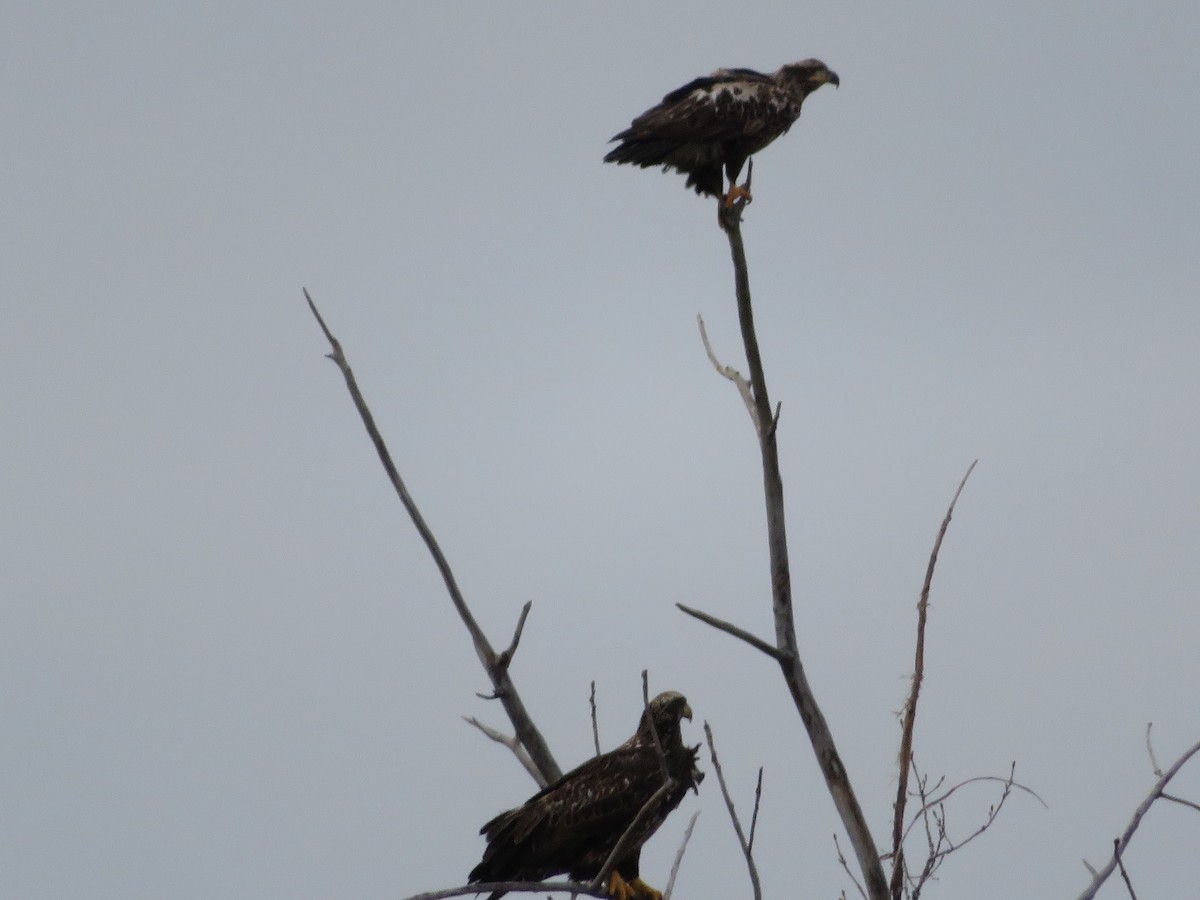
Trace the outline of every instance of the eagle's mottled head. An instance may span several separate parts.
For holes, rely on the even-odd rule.
[[[681,742],[680,721],[684,718],[691,720],[693,713],[684,696],[678,692],[666,691],[651,699],[647,708],[643,713],[638,727],[637,736],[653,741],[650,723],[651,718],[660,741],[676,743]]]
[[[813,58],[785,65],[773,75],[777,82],[797,88],[806,96],[824,84],[840,85],[840,80],[837,74],[831,70],[820,60]]]

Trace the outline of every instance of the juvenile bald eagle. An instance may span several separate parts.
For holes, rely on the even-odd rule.
[[[682,741],[680,719],[693,717],[684,695],[666,691],[655,697],[644,711],[635,734],[617,749],[588,760],[533,796],[520,807],[500,814],[481,828],[488,841],[482,860],[470,873],[469,882],[537,881],[566,873],[574,880],[586,882],[594,879],[623,834],[664,783],[662,765],[653,734],[657,733],[673,785],[629,843],[629,850],[617,861],[608,881],[608,892],[621,900],[642,896],[660,900],[661,894],[639,879],[640,849],[681,801],[688,788],[695,789],[704,775],[695,768],[699,745],[688,747]],[[498,900],[505,892],[496,890],[488,900]]]
[[[787,132],[800,115],[804,99],[823,84],[840,85],[839,77],[818,59],[807,59],[765,74],[746,68],[722,69],[696,79],[666,95],[660,103],[634,119],[630,127],[611,140],[622,142],[605,156],[604,161],[648,167],[658,165],[688,174],[686,185],[702,195],[724,197],[723,206],[727,207],[740,197],[749,199],[749,191],[735,183],[747,159]],[[723,190],[722,167],[731,184],[728,193]]]

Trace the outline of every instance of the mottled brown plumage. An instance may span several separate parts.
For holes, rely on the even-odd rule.
[[[824,83],[840,84],[838,76],[817,59],[810,59],[786,65],[770,75],[747,69],[720,69],[708,76],[698,78],[666,95],[660,103],[634,119],[630,127],[611,139],[621,143],[606,155],[604,161],[647,167],[657,165],[688,174],[686,185],[695,189],[698,194],[732,198],[737,178],[746,160],[785,133],[799,117],[804,99]],[[722,169],[732,185],[728,195],[723,188]]]
[[[661,743],[673,785],[639,833],[633,835],[629,851],[617,861],[616,870],[633,891],[656,894],[639,880],[640,849],[681,801],[688,788],[695,788],[704,775],[696,769],[697,746],[684,746],[680,726],[681,718],[691,719],[691,710],[682,694],[667,691],[654,698],[644,712],[634,735],[617,749],[588,760],[530,798],[524,805],[498,815],[480,829],[488,842],[481,862],[470,873],[469,882],[537,881],[563,874],[582,882],[593,879],[635,817],[665,782],[651,727],[651,721]],[[505,892],[497,891],[488,900],[496,900]]]

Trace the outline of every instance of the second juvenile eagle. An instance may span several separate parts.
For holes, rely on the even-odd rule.
[[[723,206],[729,206],[740,197],[749,198],[749,192],[735,183],[747,159],[787,132],[800,115],[804,99],[823,84],[840,85],[838,76],[818,59],[810,59],[785,65],[771,75],[744,68],[720,69],[668,93],[659,104],[634,119],[631,126],[611,139],[621,143],[605,156],[604,161],[648,167],[658,165],[688,174],[686,185],[695,189],[698,194],[724,197]],[[731,185],[728,192],[723,189],[722,168]]]
[[[695,766],[698,746],[684,746],[680,726],[682,717],[690,720],[693,714],[682,693],[663,692],[650,701],[633,736],[620,747],[588,760],[533,796],[521,806],[496,816],[480,829],[488,842],[481,862],[470,872],[469,882],[536,881],[566,873],[574,880],[586,882],[595,878],[624,833],[664,784],[663,757],[672,785],[632,836],[626,851],[616,862],[605,887],[618,900],[643,897],[659,900],[662,895],[639,878],[640,849],[678,805],[689,788],[695,788],[704,775]],[[505,892],[495,891],[488,900],[497,900]]]

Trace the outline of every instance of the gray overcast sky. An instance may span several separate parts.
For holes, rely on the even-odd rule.
[[[793,132],[760,155],[745,231],[770,387],[778,400],[801,648],[878,840],[885,841],[917,594],[936,527],[966,465],[981,458],[945,545],[935,584],[917,761],[951,780],[1016,771],[1050,806],[1016,795],[988,835],[949,862],[932,897],[1075,897],[1153,781],[1143,736],[1151,719],[1162,764],[1199,738],[1200,312],[1200,4],[1180,2],[765,4],[731,13],[729,4],[58,4],[9,1],[0,13],[1,281],[0,416],[0,895],[16,898],[391,898],[460,883],[481,854],[480,824],[533,789],[515,761],[462,723],[464,713],[503,723],[432,566],[388,486],[299,293],[307,285],[345,345],[397,459],[493,640],[505,643],[522,602],[535,602],[513,674],[564,767],[589,754],[588,683],[597,680],[605,746],[624,740],[636,722],[644,666],[656,689],[678,688],[713,726],[742,809],[749,809],[755,769],[767,767],[758,846],[767,897],[853,894],[831,843],[839,824],[777,671],[763,657],[675,612],[679,600],[770,634],[760,481],[752,432],[737,393],[708,367],[693,322],[700,312],[724,361],[741,366],[727,250],[711,204],[684,190],[682,177],[601,165],[608,138],[671,88],[722,65],[766,68],[817,55],[841,74],[842,88],[815,93]],[[703,809],[677,891],[683,900],[750,893],[729,824],[711,779],[647,848],[642,871],[661,886],[688,814]],[[1196,812],[1172,805],[1151,812],[1127,859],[1141,896],[1194,897],[1200,826]],[[978,787],[950,809],[952,835],[967,834],[997,794]],[[1176,792],[1200,799],[1195,765]]]

